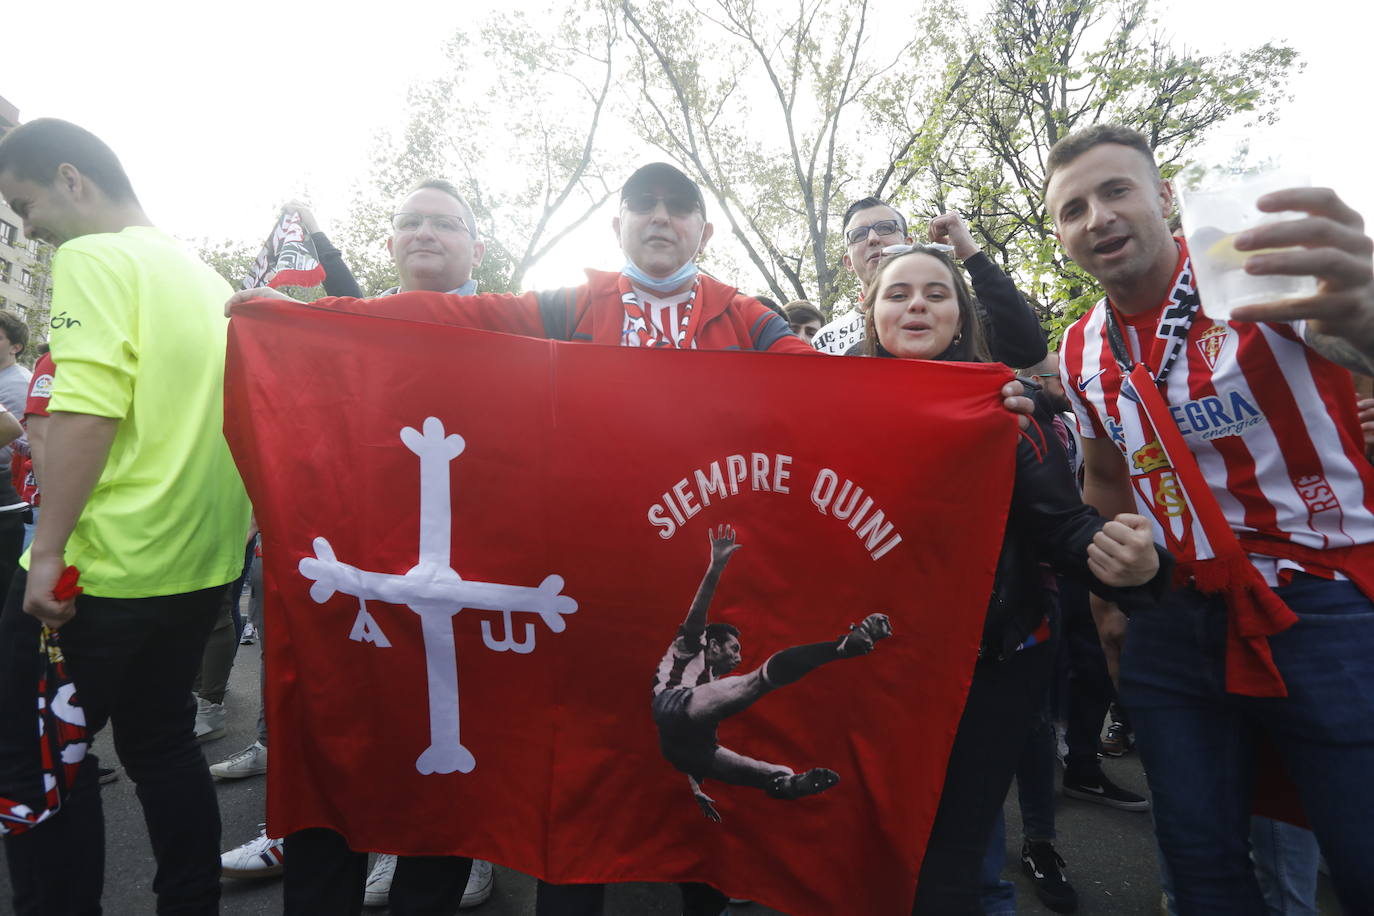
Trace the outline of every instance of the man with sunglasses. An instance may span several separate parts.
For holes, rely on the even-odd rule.
[[[1035,365],[1047,355],[1046,337],[1035,315],[1013,283],[977,245],[963,220],[952,210],[932,220],[928,228],[928,241],[949,247],[968,272],[989,347],[994,358],[1011,366]],[[867,197],[850,204],[843,219],[846,251],[841,262],[860,280],[860,300],[854,308],[837,316],[816,334],[811,344],[820,352],[841,356],[855,349],[864,337],[864,298],[886,248],[914,244],[904,217],[895,209],[875,197]]]

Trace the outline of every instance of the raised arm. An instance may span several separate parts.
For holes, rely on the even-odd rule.
[[[970,231],[958,213],[950,211],[930,221],[929,234],[930,241],[953,245],[953,255],[962,262],[970,277],[973,294],[986,315],[985,328],[992,357],[1010,366],[1031,366],[1045,359],[1048,351],[1046,337],[1037,317],[1015,285],[976,244]]]
[[[708,529],[708,538],[711,550],[709,564],[682,626],[682,633],[690,641],[695,641],[704,631],[707,624],[707,612],[721,575],[730,557],[741,545],[736,542],[736,533],[730,525],[724,523],[713,530]]]
[[[293,200],[284,205],[283,210],[297,212],[305,229],[310,235],[320,262],[326,274],[323,284],[326,294],[333,297],[346,297],[361,298],[363,293],[351,271],[344,260],[341,251],[331,243],[323,231],[309,206],[302,201]]]

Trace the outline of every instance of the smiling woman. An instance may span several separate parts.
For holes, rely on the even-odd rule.
[[[884,257],[875,270],[866,300],[867,307],[865,341],[867,354],[915,359],[935,359],[984,362],[990,360],[972,295],[959,272],[944,251],[916,245],[908,251]]]
[[[945,353],[958,338],[961,342],[964,326],[977,327],[979,323],[962,314],[955,284],[963,285],[957,273],[935,255],[914,252],[898,259],[881,272],[881,281],[869,311],[876,332],[868,335],[870,341],[884,340],[889,342],[891,355],[903,358],[934,359]],[[965,291],[964,302],[970,298]]]
[[[1015,483],[993,590],[986,607],[982,642],[965,708],[957,732],[936,817],[920,873],[914,915],[979,912],[978,868],[996,815],[1000,809],[1020,756],[1005,749],[1023,747],[1050,678],[1052,655],[1048,617],[1053,604],[1040,579],[1042,558],[1061,574],[1080,581],[1107,600],[1139,606],[1167,584],[1167,555],[1152,543],[1150,522],[1138,515],[1121,514],[1109,522],[1082,503],[1048,409],[1038,402],[1029,435],[1021,437],[1015,458]],[[972,296],[950,259],[941,251],[918,247],[884,256],[876,268],[868,298],[866,343],[870,356],[964,362],[989,360]],[[968,524],[998,524],[991,518],[963,520]]]

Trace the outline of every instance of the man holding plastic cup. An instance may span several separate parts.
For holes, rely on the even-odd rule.
[[[1047,161],[1046,203],[1066,252],[1100,282],[1108,295],[1065,334],[1060,373],[1082,428],[1086,475],[1083,498],[1105,514],[1138,510],[1154,519],[1157,536],[1178,556],[1181,586],[1158,612],[1128,622],[1111,606],[1094,607],[1105,647],[1121,651],[1120,696],[1132,715],[1153,796],[1156,826],[1180,913],[1252,913],[1265,911],[1247,856],[1257,737],[1263,734],[1281,755],[1327,858],[1338,893],[1352,913],[1374,898],[1374,835],[1367,829],[1374,811],[1374,585],[1374,471],[1366,460],[1348,370],[1374,374],[1374,270],[1362,220],[1329,189],[1284,189],[1258,199],[1261,211],[1298,211],[1303,217],[1248,229],[1232,240],[1238,252],[1253,252],[1243,267],[1251,275],[1312,276],[1318,285],[1312,297],[1238,308],[1229,321],[1207,316],[1207,289],[1197,289],[1186,242],[1172,238],[1166,222],[1175,201],[1143,136],[1127,128],[1100,125],[1062,139]]]

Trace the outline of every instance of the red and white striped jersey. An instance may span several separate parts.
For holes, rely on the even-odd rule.
[[[657,667],[652,688],[652,695],[657,696],[666,690],[681,686],[692,687],[699,686],[715,679],[706,661],[706,645],[700,636],[694,645],[680,634],[670,645]]]
[[[683,295],[664,297],[638,287],[634,287],[651,339],[650,346],[659,347],[672,346],[671,340],[682,319],[681,310],[689,299]],[[625,316],[621,342],[623,346],[641,347],[640,339],[633,331],[633,323],[627,311]],[[688,344],[688,348],[697,349],[694,336]]]
[[[1199,310],[1161,392],[1233,532],[1320,550],[1374,542],[1374,470],[1364,456],[1349,373],[1316,353],[1304,343],[1304,323],[1218,322]],[[1125,457],[1139,511],[1155,520],[1156,537],[1182,560],[1211,558],[1214,554],[1138,404],[1122,391],[1123,373],[1113,356],[1107,335],[1108,302],[1103,299],[1069,329],[1061,345],[1061,378],[1085,438],[1109,437]],[[1116,313],[1130,352],[1139,360],[1142,346],[1151,351],[1165,303],[1149,314],[1129,317]],[[1302,568],[1288,561],[1251,557],[1268,582],[1277,586],[1279,569]],[[1181,251],[1179,269],[1183,268],[1187,251]]]

